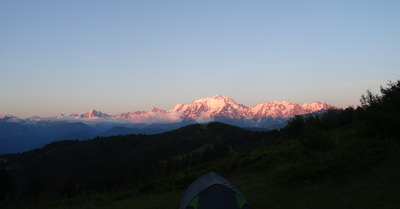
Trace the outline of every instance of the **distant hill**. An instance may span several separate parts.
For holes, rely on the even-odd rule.
[[[151,129],[153,128],[145,128],[141,129],[137,128],[132,128],[120,126],[117,126],[99,134],[99,136],[106,136],[104,137],[111,136],[125,135],[132,134],[155,134],[165,132],[165,130],[163,129],[158,128]]]
[[[96,130],[86,124],[79,122],[72,123],[63,121],[39,121],[34,123],[16,122],[0,122],[0,154],[9,153],[14,153],[26,151],[40,147],[57,140],[66,139],[88,139],[92,138],[98,134]]]

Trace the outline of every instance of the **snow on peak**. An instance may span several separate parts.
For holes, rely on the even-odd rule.
[[[94,110],[96,109],[91,109],[90,111],[84,114],[80,115],[80,118],[110,118],[111,116],[107,114],[103,113],[100,111]]]
[[[210,102],[223,101],[227,98],[222,96],[218,94],[212,97],[204,98],[195,100],[191,103],[196,102],[207,102],[205,103]]]
[[[8,118],[13,117],[12,115],[2,114],[0,114],[0,119]]]
[[[297,115],[307,114],[322,110],[323,109],[329,109],[333,107],[318,102],[312,103],[311,104],[307,103],[301,105],[292,103],[288,101],[281,101],[283,102],[276,101],[265,103],[266,102],[260,103],[253,107],[247,107],[236,103],[233,99],[218,94],[212,97],[195,100],[188,104],[178,104],[173,109],[167,112],[178,112],[182,113],[186,119],[209,118],[217,117],[238,118],[254,118],[258,119],[268,117],[276,118],[281,117],[289,118]]]
[[[176,112],[181,110],[185,105],[186,104],[181,103],[179,104],[178,104],[171,110],[169,111],[172,112]]]
[[[180,104],[176,106],[168,112],[180,112],[184,114],[185,118],[210,118],[216,116],[220,116],[232,118],[240,118],[240,114],[239,114],[238,110],[245,107],[237,104],[233,99],[218,94],[208,98],[204,98],[192,101],[190,104]]]
[[[212,97],[204,98],[195,100],[188,104],[181,103],[176,105],[173,109],[167,111],[155,107],[148,111],[141,111],[122,113],[118,115],[109,115],[93,109],[86,113],[82,114],[72,114],[69,116],[65,116],[62,114],[54,118],[62,120],[70,119],[81,120],[85,120],[85,119],[97,121],[97,119],[108,119],[127,120],[133,123],[171,123],[183,120],[210,121],[220,118],[241,119],[258,119],[270,117],[275,118],[288,118],[293,116],[313,113],[325,109],[338,109],[318,101],[313,103],[295,104],[288,101],[281,101],[263,102],[258,104],[253,107],[247,107],[237,103],[232,99],[228,97],[217,94]],[[14,116],[4,115],[0,115],[0,119],[4,121]],[[38,120],[43,120],[43,118],[35,117],[30,119],[31,121]]]
[[[227,98],[219,94],[214,95],[212,98],[215,99],[223,99]]]
[[[271,117],[273,118],[284,117],[286,118],[291,117],[298,115],[308,114],[319,111],[325,109],[325,110],[335,108],[333,107],[319,102],[311,103],[306,103],[301,105],[292,103],[288,101],[283,101],[281,102],[275,101],[271,102],[265,103],[260,103],[255,106],[251,108],[252,118],[256,118]]]
[[[305,103],[300,106],[303,108],[309,110],[309,112],[314,112],[318,111],[322,109],[338,109],[336,108],[326,104],[321,103],[321,102],[318,101],[314,103]]]
[[[162,110],[158,108],[154,107],[150,112],[163,113],[167,112],[164,110]]]

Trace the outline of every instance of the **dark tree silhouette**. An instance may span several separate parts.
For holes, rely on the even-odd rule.
[[[42,191],[42,183],[38,175],[37,174],[33,174],[29,179],[22,193],[23,198],[30,199],[39,197]]]
[[[5,169],[1,169],[0,172],[0,201],[2,201],[6,199],[14,199],[15,193],[13,182],[10,176],[6,170]]]

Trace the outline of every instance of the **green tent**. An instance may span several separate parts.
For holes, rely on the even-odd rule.
[[[232,182],[221,176],[213,172],[210,172],[205,174],[197,179],[188,187],[181,200],[179,207],[179,209],[250,209],[247,201],[236,186]]]

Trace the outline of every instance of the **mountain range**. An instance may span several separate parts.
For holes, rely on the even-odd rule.
[[[93,109],[86,113],[82,114],[72,114],[68,116],[61,114],[57,116],[45,118],[36,116],[24,119],[21,119],[11,115],[0,115],[0,154],[26,151],[32,149],[42,146],[53,141],[65,139],[87,139],[99,136],[108,136],[124,134],[155,134],[179,128],[190,124],[211,122],[215,121],[246,128],[269,129],[283,127],[290,118],[299,115],[311,114],[320,112],[329,109],[338,109],[334,107],[320,102],[300,104],[294,104],[287,101],[279,102],[263,102],[251,107],[247,107],[237,103],[231,98],[219,95],[208,98],[204,98],[192,101],[190,104],[179,104],[170,110],[163,110],[155,107],[149,111],[142,111],[128,112],[115,115],[110,115]]]

